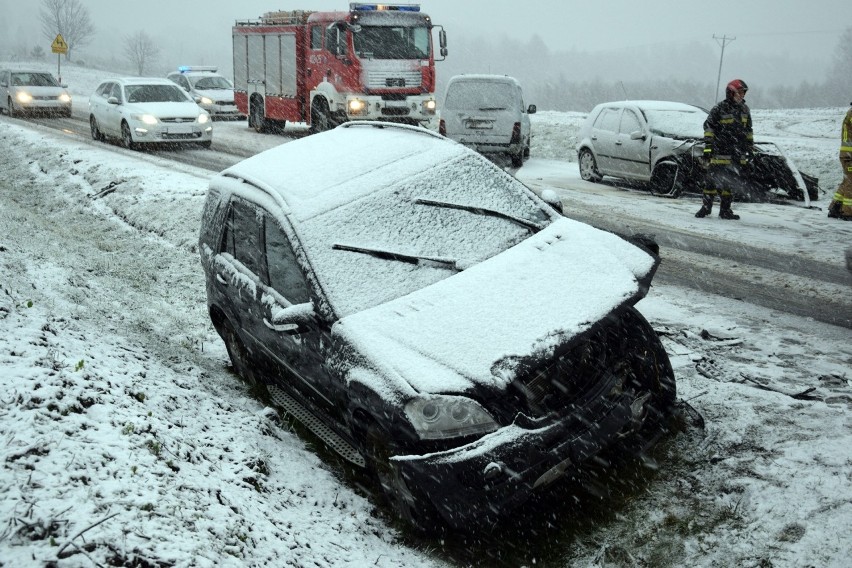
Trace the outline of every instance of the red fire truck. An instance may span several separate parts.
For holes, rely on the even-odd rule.
[[[432,28],[439,30],[440,61],[447,55],[445,31],[413,4],[374,4],[352,3],[348,12],[315,12],[301,10],[268,12],[258,20],[237,21],[233,29],[235,101],[239,111],[248,116],[249,126],[261,132],[291,122],[308,123],[312,132],[321,132],[348,120],[382,120],[424,125],[435,117],[435,55],[433,51]]]

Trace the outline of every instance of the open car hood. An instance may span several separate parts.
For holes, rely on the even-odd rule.
[[[613,234],[562,217],[549,226],[514,247],[446,279],[402,297],[341,319],[332,332],[360,353],[361,361],[383,385],[371,385],[378,392],[410,394],[464,393],[480,388],[503,390],[515,378],[515,371],[504,362],[529,357],[548,359],[558,347],[584,331],[622,305],[635,303],[645,295],[660,259]]]

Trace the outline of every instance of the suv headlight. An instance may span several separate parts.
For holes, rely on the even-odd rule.
[[[211,105],[215,102],[214,101],[208,97],[204,96],[203,95],[200,99],[200,104],[207,105]]]
[[[23,91],[21,91],[17,93],[16,98],[19,102],[26,103],[30,103],[33,99],[32,95],[30,93]]]
[[[203,113],[199,114],[198,119],[199,124],[204,124],[208,122],[209,120],[209,114],[207,113]]]
[[[67,93],[62,93],[59,97],[60,102],[66,103],[70,103],[71,102],[71,98],[69,94]]]
[[[498,425],[486,410],[474,400],[460,396],[441,395],[427,398],[417,398],[407,403],[404,412],[422,440],[447,439],[465,436],[485,434],[497,430]]]

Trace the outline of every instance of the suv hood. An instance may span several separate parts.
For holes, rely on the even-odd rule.
[[[645,295],[659,259],[613,234],[562,217],[548,227],[510,249],[460,273],[408,295],[341,319],[331,332],[359,352],[359,364],[368,367],[371,379],[383,383],[369,385],[377,392],[385,392],[388,396],[470,392],[479,388],[504,390],[518,371],[510,363],[526,357],[549,358],[555,349],[626,303],[634,303]],[[365,373],[358,372],[358,380],[363,382]]]

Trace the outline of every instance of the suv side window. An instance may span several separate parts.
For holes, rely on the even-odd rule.
[[[289,302],[293,304],[306,303],[310,301],[309,289],[289,240],[284,232],[274,219],[267,215],[265,219],[265,259],[267,268],[269,285]]]
[[[614,133],[618,132],[620,108],[604,108],[598,117],[595,122],[594,127],[601,130],[606,130]]]
[[[231,206],[227,214],[220,250],[229,254],[254,274],[260,274],[261,260],[259,213],[256,207],[242,200],[236,198],[231,201]]]
[[[635,113],[631,110],[625,109],[622,115],[620,127],[620,132],[629,135],[634,132],[643,130],[641,124]]]

